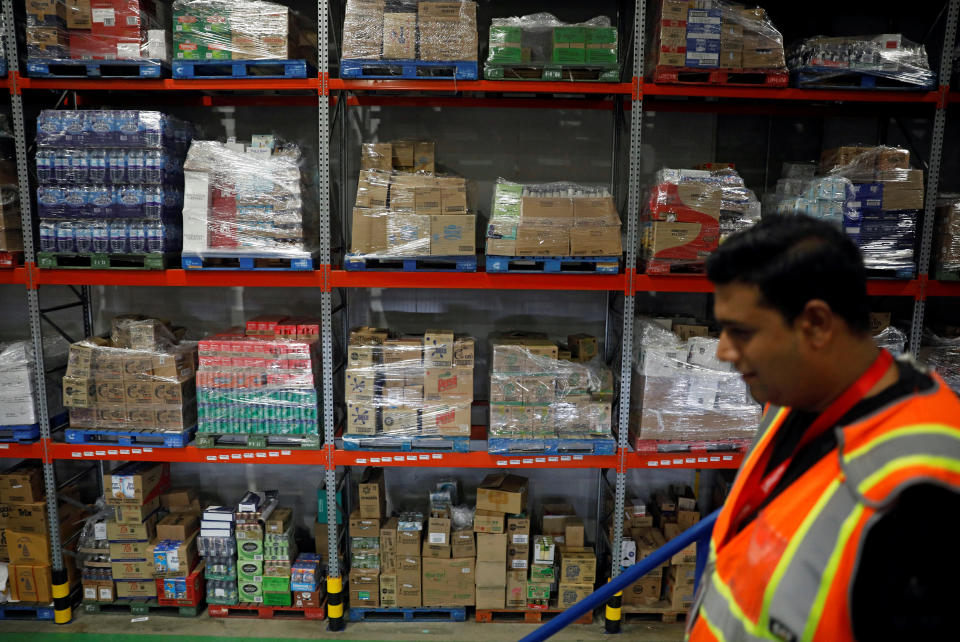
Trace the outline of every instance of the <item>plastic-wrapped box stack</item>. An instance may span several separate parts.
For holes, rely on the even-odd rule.
[[[133,255],[166,254],[179,251],[181,238],[180,214],[183,203],[183,159],[190,136],[189,125],[159,112],[100,110],[81,111],[43,110],[37,120],[37,205],[40,222],[40,265],[45,266],[45,254],[72,255]],[[165,265],[161,257],[146,257],[144,266],[162,269]],[[110,267],[106,257],[97,260],[95,256],[93,267]],[[61,258],[52,258],[49,266],[56,266]]]
[[[513,334],[492,339],[489,451],[503,453],[526,451],[555,453],[592,448],[592,454],[612,454],[614,443],[611,433],[611,407],[613,392],[613,374],[597,357],[597,340],[586,335],[573,335],[569,337],[572,356],[577,362],[559,358],[559,347],[542,335],[525,335]]]
[[[269,602],[278,602],[274,606],[289,606],[291,597],[289,590],[289,574],[286,578],[274,576],[268,582],[265,571],[266,561],[264,531],[266,521],[279,509],[277,491],[268,491],[262,495],[248,491],[237,503],[235,513],[235,530],[237,557],[238,597],[240,603],[248,602],[268,605]],[[266,592],[267,588],[282,584],[286,579],[286,592]],[[288,552],[290,543],[288,539],[286,546]],[[275,545],[278,550],[284,545]],[[289,557],[289,552],[283,553]]]
[[[791,176],[780,179],[777,185],[777,212],[783,214],[803,214],[827,220],[839,226],[860,247],[867,269],[895,271],[896,276],[912,277],[916,269],[914,258],[915,233],[919,211],[924,207],[924,174],[922,170],[910,169],[910,152],[902,148],[845,146],[823,151],[819,166],[820,177],[808,178],[809,166],[804,164],[785,164],[784,171]]]
[[[394,519],[384,525],[386,515],[386,490],[383,468],[365,468],[358,485],[359,505],[349,516],[348,533],[350,540],[350,572],[349,579],[350,601],[351,607],[379,607],[381,593],[380,572],[397,571],[396,544],[398,528]],[[417,572],[416,603],[406,606],[420,606],[419,576],[420,564],[420,529],[423,523],[421,514],[416,531],[416,550],[405,549],[404,554],[416,556],[410,562]],[[384,529],[391,531],[384,534]]]
[[[292,595],[293,606],[297,608],[320,608],[325,594],[325,583],[326,571],[322,562],[324,557],[320,554],[308,553],[300,553],[291,567],[290,584]]]
[[[131,60],[154,64],[149,75],[160,77],[160,63],[170,60],[167,9],[163,3],[152,0],[46,0],[31,0],[24,3],[26,14],[26,37],[28,65],[34,61],[48,62],[91,59],[102,60]]]
[[[782,36],[762,8],[745,8],[740,4],[722,1],[708,3],[711,8],[701,8],[702,4],[692,0],[660,0],[648,60],[651,68],[713,68],[739,70],[786,70]],[[784,73],[783,85],[787,80]]]
[[[304,208],[301,170],[301,154],[298,145],[281,143],[271,135],[254,135],[249,146],[234,142],[192,141],[184,164],[185,186],[183,214],[184,243],[183,252],[193,258],[204,258],[254,256],[301,259],[305,268],[310,268],[310,260],[317,247],[317,211],[312,208]],[[197,267],[194,263],[187,262],[185,267]]]
[[[484,73],[486,79],[597,80],[619,82],[617,30],[606,16],[597,17],[585,22],[572,24],[562,22],[548,12],[518,17],[494,18],[490,29],[488,58],[485,64]],[[590,76],[585,68],[591,68],[597,71]]]
[[[706,336],[691,336],[685,340],[654,322],[640,322],[637,327],[635,343],[639,348],[634,360],[631,396],[630,431],[633,440],[665,440],[730,443],[733,439],[747,441],[753,437],[759,424],[761,409],[749,396],[744,381],[729,363],[720,362],[716,357],[717,340]]]
[[[346,4],[343,34],[343,60],[476,61],[478,56],[476,2],[465,0],[446,2],[403,0],[348,0]]]
[[[924,337],[924,345],[920,350],[918,356],[919,361],[936,370],[951,389],[960,394],[960,337],[954,336],[939,336],[929,331]]]
[[[935,262],[936,278],[942,280],[960,280],[960,195],[950,194],[943,194],[938,198],[936,219],[937,223],[933,254]]]
[[[486,249],[487,256],[556,257],[618,257],[622,254],[620,221],[614,201],[607,188],[563,182],[542,184],[518,184],[499,178],[496,183],[487,234]]]
[[[167,324],[159,320],[132,315],[113,319],[110,340],[92,337],[71,345],[63,385],[63,403],[69,410],[70,427],[67,432],[67,442],[84,443],[92,431],[100,434],[171,433],[170,442],[164,437],[164,445],[186,446],[187,435],[196,425],[196,394],[195,387],[196,345],[179,342]]]
[[[931,70],[924,45],[911,42],[898,33],[887,34],[835,37],[817,36],[803,40],[790,48],[788,60],[791,71],[798,73],[801,86],[807,83],[827,86],[831,84],[868,88],[883,86],[883,80],[892,80],[897,87],[909,86],[919,89],[933,89],[936,85],[936,74]],[[877,77],[881,81],[862,84],[856,76]]]
[[[309,57],[311,28],[299,28],[297,23],[302,24],[304,19],[285,5],[258,0],[174,0],[173,5],[173,43],[174,57],[179,60],[216,61],[221,60],[250,60],[265,59],[280,60]],[[312,30],[314,56],[316,49],[316,31]]]
[[[22,222],[19,204],[18,180],[15,162],[7,160],[0,160],[0,268],[13,267],[17,265],[7,253],[23,251],[23,242],[21,228]]]
[[[320,375],[319,324],[303,319],[304,323],[281,316],[255,318],[247,322],[245,329],[233,328],[202,339],[199,343],[199,367],[197,375],[198,425],[199,434],[221,435],[310,436],[318,447],[318,386]],[[290,334],[296,327],[304,330],[303,334]]]
[[[760,217],[760,203],[733,168],[728,165],[709,164],[717,169],[662,169],[657,172],[654,185],[650,189],[642,216],[641,251],[647,273],[656,274],[687,271],[700,273],[704,272],[706,259],[718,246],[723,237],[753,225]]]
[[[33,344],[29,341],[18,341],[9,343],[0,343],[0,430],[15,426],[21,427],[12,436],[18,439],[39,439],[39,425],[24,431],[26,427],[38,424],[40,420],[36,404],[36,383]],[[45,375],[47,412],[55,427],[64,410],[61,391],[61,377],[55,376],[67,362],[69,344],[59,335],[43,337],[44,366],[49,372]]]
[[[347,419],[344,441],[346,446],[356,448],[381,443],[404,444],[421,438],[429,442],[431,438],[444,437],[456,438],[454,445],[465,449],[471,433],[471,406],[473,399],[473,375],[475,344],[473,338],[457,335],[449,330],[426,330],[424,335],[402,335],[392,339],[388,330],[363,327],[350,332],[345,387]]]
[[[199,554],[204,558],[206,586],[206,602],[212,605],[234,605],[239,601],[238,584],[237,542],[235,528],[235,514],[233,508],[221,506],[210,506],[203,511],[201,519],[201,529],[197,541]]]
[[[154,573],[158,600],[162,605],[197,607],[202,601],[202,596],[204,566],[199,560],[198,541],[201,518],[199,501],[193,488],[172,489],[159,497],[162,509],[169,512],[157,524],[156,543],[151,547],[155,569]]]

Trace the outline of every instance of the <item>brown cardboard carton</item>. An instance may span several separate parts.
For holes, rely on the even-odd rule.
[[[574,517],[566,521],[564,528],[564,544],[569,547],[585,547],[585,536],[583,520],[578,517]]]
[[[562,222],[569,223],[574,217],[574,208],[573,199],[567,198],[553,198],[529,196],[523,196],[521,200],[521,217],[525,220],[537,220],[545,223],[556,222]]]
[[[401,579],[398,575],[398,607],[403,608],[417,608],[421,606],[421,579],[419,575],[414,578],[407,578]]]
[[[570,230],[564,227],[534,223],[523,222],[517,225],[515,255],[520,256],[570,256]]]
[[[409,557],[413,558],[421,556],[421,531],[398,531],[397,536],[397,552],[398,558]]]
[[[133,474],[116,474],[116,472],[104,476],[105,502],[109,505],[142,505],[155,494],[162,481],[169,479],[169,464],[156,464],[146,465]]]
[[[353,213],[351,251],[360,254],[384,254],[387,249],[387,216],[383,210],[354,208]]]
[[[470,530],[462,530],[451,532],[451,556],[459,558],[476,557],[477,551],[474,532]]]
[[[360,509],[358,508],[350,515],[349,522],[349,537],[379,537],[380,529],[380,520],[377,518],[365,518],[360,515]]]
[[[548,535],[564,535],[566,525],[570,519],[576,517],[575,509],[569,504],[558,503],[556,504],[542,504],[540,508],[541,514],[541,533]]]
[[[156,582],[152,579],[136,580],[116,581],[115,584],[117,598],[148,597],[157,597]]]
[[[158,540],[177,540],[181,541],[185,540],[199,529],[199,516],[192,513],[171,513],[159,521],[156,528],[156,536]]]
[[[397,532],[398,521],[396,517],[392,517],[380,526],[380,551],[381,557],[388,556],[397,556],[398,530]]]
[[[323,599],[323,594],[319,591],[293,591],[293,606],[296,608],[319,608]]]
[[[426,543],[433,545],[451,545],[450,537],[451,525],[450,517],[430,516],[428,520],[428,530]]]
[[[358,180],[357,195],[355,203],[356,208],[381,210],[387,207],[390,181],[390,174],[373,170],[360,171]]]
[[[531,532],[531,525],[529,517],[514,515],[507,516],[506,529],[508,537],[508,544],[529,544]]]
[[[384,472],[382,468],[368,467],[364,471],[359,484],[359,513],[361,518],[379,520],[385,516],[386,510],[386,498]]]
[[[431,234],[430,254],[437,256],[473,256],[476,251],[476,243],[475,216],[465,214],[444,214],[430,216]]]
[[[68,29],[77,29],[88,30],[92,28],[90,0],[66,0],[66,23]]]
[[[395,141],[391,143],[392,149],[392,157],[391,161],[394,169],[401,169],[404,171],[411,171],[415,163],[415,141]]]
[[[38,465],[30,462],[22,462],[0,474],[0,502],[7,504],[28,504],[44,500],[42,468]]]
[[[528,490],[528,481],[525,477],[504,473],[495,473],[487,476],[477,489],[477,497],[476,506],[478,510],[515,514],[525,513],[526,509]]]
[[[477,533],[476,538],[477,558],[478,562],[497,562],[503,567],[507,559],[507,534]]]
[[[12,592],[11,596],[20,601],[29,602],[48,603],[52,601],[51,565],[47,564],[12,564],[9,568],[9,585]]]
[[[424,172],[433,173],[435,170],[435,143],[431,141],[418,141],[414,143],[414,172]]]
[[[557,604],[559,608],[564,609],[568,608],[591,594],[594,590],[593,583],[574,583],[561,581],[558,586],[557,595]]]
[[[583,333],[568,335],[568,345],[570,349],[572,360],[579,362],[587,362],[594,358],[598,353],[598,339],[591,335]]]
[[[351,606],[374,608],[379,607],[379,575],[376,570],[362,569],[352,569],[349,574],[350,602]]]
[[[351,434],[372,435],[376,434],[377,422],[377,408],[373,406],[370,402],[355,402],[347,400],[347,426],[346,433]]]
[[[621,226],[589,226],[575,226],[569,230],[570,254],[574,256],[614,256],[618,257],[622,254],[621,233]]]
[[[672,565],[668,567],[667,571],[670,581],[676,585],[688,587],[692,590],[695,584],[696,578],[696,568],[695,564],[686,564],[682,565]]]
[[[124,560],[142,560],[147,559],[150,555],[152,550],[153,544],[146,541],[129,541],[125,542],[110,542],[108,548],[111,560],[117,561]]]
[[[451,546],[449,545],[429,544],[428,542],[424,542],[422,546],[422,558],[447,559],[451,559]]]
[[[113,521],[108,521],[106,525],[107,531],[107,539],[111,541],[129,541],[133,540],[138,541],[153,540],[156,536],[156,525],[158,521],[157,513],[148,517],[143,523],[120,523]]]
[[[565,547],[561,555],[560,582],[592,584],[596,581],[597,562],[595,553],[589,549],[573,550],[569,547]]]
[[[363,143],[361,146],[361,170],[371,170],[369,169],[389,171],[392,170],[392,147],[390,143]]]
[[[388,12],[383,14],[383,55],[384,59],[403,60],[411,60],[416,58],[416,36],[417,16],[413,13],[392,13]]]
[[[692,543],[677,553],[671,558],[670,563],[676,565],[696,564],[696,543]],[[663,534],[667,541],[671,540],[682,532],[681,527],[675,523],[665,523],[663,526]]]
[[[414,198],[414,209],[417,214],[430,216],[439,215],[443,213],[441,202],[441,190],[437,187],[416,187]]]
[[[115,601],[115,595],[114,582],[111,580],[82,580],[83,600],[87,602],[98,602],[109,603]]]
[[[661,589],[662,585],[662,569],[657,569],[640,578],[641,579],[627,587],[623,592],[623,605],[650,605],[654,604],[660,600]]]
[[[11,530],[5,528],[8,552],[11,564],[36,565],[44,565],[51,563],[49,540],[46,534],[36,533],[22,533]]]
[[[474,604],[475,575],[473,558],[454,558],[450,559],[423,559],[422,588],[422,600],[424,606],[465,606]]]
[[[487,511],[479,508],[475,510],[473,529],[475,533],[492,533],[497,534],[505,532],[505,517],[504,513],[497,511]]]
[[[668,601],[672,609],[681,610],[687,610],[692,606],[694,595],[694,590],[692,586],[678,584],[673,581],[671,576],[668,572],[664,580],[664,599]]]
[[[515,570],[527,569],[529,567],[530,549],[530,544],[508,544],[507,549],[507,561],[506,565],[508,569]]]
[[[396,574],[386,574],[382,573],[379,577],[379,585],[380,595],[379,600],[381,608],[394,608],[398,606],[397,579]]]
[[[135,505],[115,506],[115,522],[129,524],[142,524],[153,513],[161,506],[162,496],[155,496],[145,504],[139,506]]]
[[[505,598],[506,588],[505,584],[494,586],[490,586],[479,584],[476,588],[476,609],[501,609],[505,608]]]
[[[454,333],[450,330],[431,330],[427,329],[424,335],[424,367],[452,367],[454,339]]]
[[[154,564],[152,559],[116,561],[111,561],[111,569],[112,575],[115,580],[127,579],[136,580],[153,580]]]

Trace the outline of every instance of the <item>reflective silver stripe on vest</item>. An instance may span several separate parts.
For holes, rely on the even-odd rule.
[[[704,594],[700,607],[699,614],[704,615],[713,627],[720,631],[723,637],[722,642],[753,642],[776,639],[769,635],[762,637],[755,635],[747,629],[745,621],[733,613],[726,599],[717,587],[717,583],[722,581],[715,572],[710,579],[710,585],[705,587]]]

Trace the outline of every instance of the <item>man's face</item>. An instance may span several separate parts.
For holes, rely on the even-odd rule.
[[[778,405],[796,406],[805,399],[806,364],[803,355],[803,344],[800,332],[789,325],[781,314],[774,308],[762,305],[760,292],[756,285],[735,282],[716,286],[714,309],[715,317],[722,328],[717,353],[719,359],[733,364],[743,377],[754,399],[762,404],[769,402]]]

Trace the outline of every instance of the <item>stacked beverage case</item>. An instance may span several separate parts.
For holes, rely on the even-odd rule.
[[[183,161],[190,136],[189,125],[158,112],[126,110],[57,111],[43,110],[37,120],[37,198],[40,223],[40,248],[42,252],[89,254],[132,254],[179,252],[181,236],[180,214],[183,202]]]

